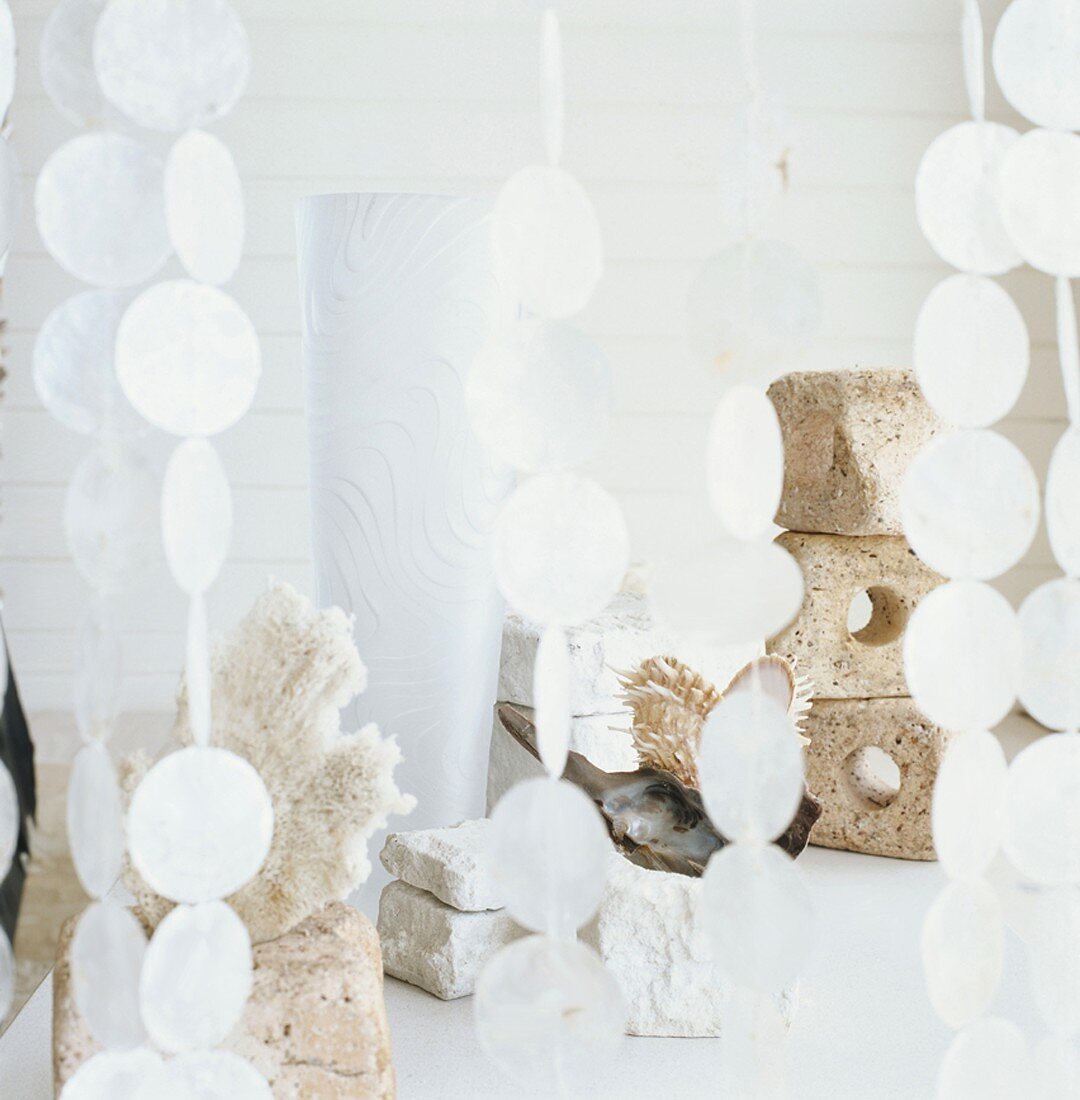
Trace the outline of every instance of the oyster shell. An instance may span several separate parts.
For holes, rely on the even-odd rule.
[[[607,773],[571,750],[562,778],[581,787],[598,806],[614,843],[629,861],[647,868],[700,877],[712,854],[729,842],[711,823],[697,788],[696,754],[704,721],[722,695],[702,677],[671,657],[648,659],[635,673],[623,675],[626,697],[634,713],[632,734],[642,766],[633,772]],[[797,722],[809,706],[809,690],[782,657],[767,657],[751,663],[735,677],[725,693],[748,689],[756,683],[782,701]],[[794,858],[806,848],[812,827],[821,815],[822,807],[807,790],[793,822],[775,843]],[[504,729],[538,760],[535,726],[528,714],[509,704],[499,704],[495,710]]]

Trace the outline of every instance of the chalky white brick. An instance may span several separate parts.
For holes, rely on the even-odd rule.
[[[384,888],[380,898],[378,926],[386,974],[424,989],[445,1001],[471,995],[482,966],[500,948],[525,934],[505,911],[461,912],[442,902],[432,894],[404,882],[396,881]]]
[[[454,827],[390,834],[380,855],[381,863],[394,877],[422,890],[426,890],[450,907],[469,912],[503,908],[502,892],[488,870],[485,845],[490,822],[486,819],[463,822]]]
[[[582,930],[582,939],[596,949],[621,989],[628,1009],[627,1032],[643,1036],[701,1037],[721,1035],[726,1003],[734,987],[713,961],[698,922],[702,879],[640,868],[613,852],[604,896],[595,919]],[[777,994],[776,1000],[784,1021],[790,1024],[798,1004],[796,987]]]
[[[623,713],[618,672],[635,669],[645,658],[672,653],[723,689],[738,670],[761,651],[755,646],[704,647],[684,641],[653,625],[646,600],[640,594],[624,592],[596,619],[567,631],[570,659],[570,705],[573,716]],[[504,631],[498,690],[498,700],[528,706],[533,706],[533,670],[540,632],[539,625],[512,612],[507,617]]]

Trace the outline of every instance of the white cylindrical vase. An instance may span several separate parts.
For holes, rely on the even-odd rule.
[[[490,469],[468,425],[464,397],[465,376],[505,305],[491,271],[489,206],[479,200],[408,194],[341,194],[304,198],[297,210],[316,598],[321,606],[338,605],[355,616],[355,641],[369,672],[368,685],[347,716],[360,725],[371,722],[397,738],[405,758],[395,777],[401,789],[416,796],[419,805],[404,827],[414,830],[483,816],[491,709],[495,697],[504,607],[493,581],[488,548],[490,528],[510,482]],[[376,870],[356,901],[370,909],[385,877],[377,867],[380,834],[372,840],[370,854]]]

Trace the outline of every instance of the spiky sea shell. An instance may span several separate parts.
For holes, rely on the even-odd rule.
[[[623,699],[632,710],[633,718],[630,731],[641,766],[657,768],[671,773],[688,786],[698,789],[697,756],[704,724],[710,712],[723,697],[735,691],[759,688],[776,698],[787,710],[803,742],[808,741],[801,733],[802,723],[810,708],[812,687],[807,678],[798,675],[792,663],[780,656],[772,655],[756,659],[741,669],[722,692],[700,674],[673,656],[648,657],[636,670],[619,674]]]

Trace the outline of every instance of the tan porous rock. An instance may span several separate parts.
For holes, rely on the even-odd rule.
[[[378,936],[372,923],[359,910],[333,902],[278,939],[255,946],[253,990],[242,1019],[222,1047],[250,1060],[270,1083],[275,1100],[391,1100],[395,1095],[395,1079],[383,993],[383,970]],[[70,949],[77,918],[66,923],[58,945],[53,994],[53,1055],[56,1095],[81,1063],[99,1051],[75,1005],[71,983]]]
[[[934,783],[950,735],[923,717],[910,698],[815,700],[805,725],[811,742],[805,750],[807,786],[823,804],[823,813],[810,835],[812,845],[914,860],[934,860],[931,825],[931,806]],[[895,784],[886,755],[899,770],[899,789]]]
[[[785,451],[784,489],[776,523],[793,531],[850,535],[901,534],[902,530],[898,500],[900,485],[912,458],[942,425],[925,401],[911,372],[896,370],[855,371],[801,372],[787,375],[771,385],[768,392],[780,419]]]
[[[392,976],[424,989],[442,999],[449,1000],[471,995],[483,965],[502,947],[525,934],[504,909],[461,913],[429,893],[402,881],[395,881],[385,886],[380,897],[378,924],[386,972]]]
[[[919,561],[902,536],[851,537],[788,532],[776,540],[798,561],[805,579],[805,600],[799,615],[785,631],[768,642],[766,651],[785,657],[813,684],[815,697],[830,699],[896,697],[908,695],[903,668],[903,633],[910,615],[922,597],[945,580]],[[869,620],[853,633],[849,628],[849,612],[853,599],[864,592],[869,601]]]

